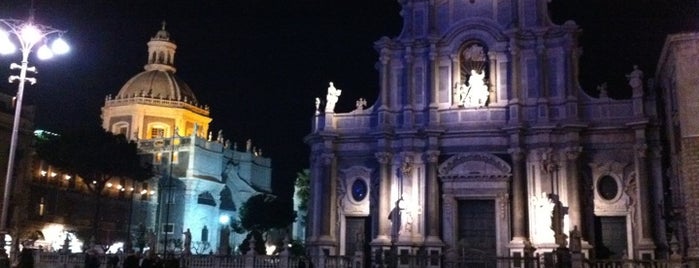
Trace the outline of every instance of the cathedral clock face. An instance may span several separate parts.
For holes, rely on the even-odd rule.
[[[351,193],[354,200],[358,202],[363,200],[365,199],[367,195],[368,187],[366,183],[363,179],[355,179],[351,186]]]

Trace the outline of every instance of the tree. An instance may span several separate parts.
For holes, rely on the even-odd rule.
[[[265,253],[260,251],[259,243],[264,243],[261,235],[272,229],[278,229],[285,228],[295,220],[295,212],[286,204],[274,196],[265,194],[261,194],[250,197],[241,207],[239,213],[241,227],[250,232],[247,238],[242,242],[244,243],[241,247],[241,251],[247,251],[248,247],[247,242],[250,236],[254,236],[257,243],[255,246],[258,253]]]
[[[129,141],[123,134],[116,135],[106,131],[100,127],[92,128],[88,127],[70,131],[60,135],[46,136],[37,140],[37,153],[40,158],[56,168],[65,172],[76,174],[85,184],[94,198],[95,207],[94,216],[92,223],[93,235],[97,235],[99,220],[102,193],[109,180],[121,178],[143,181],[152,177],[152,169],[146,164],[140,160],[136,143]]]
[[[299,199],[299,204],[298,209],[304,211],[308,211],[308,204],[310,197],[310,169],[304,169],[298,173],[297,171],[297,176],[295,182],[296,191],[296,195]]]

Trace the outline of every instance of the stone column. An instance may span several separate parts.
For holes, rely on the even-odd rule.
[[[586,232],[581,228],[584,228],[581,219],[581,208],[580,179],[578,171],[578,157],[582,151],[582,147],[571,147],[566,149],[567,165],[567,183],[568,201],[570,225],[571,230],[577,229],[578,230],[582,230],[582,234]]]
[[[521,86],[520,87],[521,78],[520,53],[517,42],[518,30],[512,30],[507,33],[510,38],[509,49],[511,60],[511,64],[512,76],[510,85],[510,91],[513,95],[509,97],[509,116],[510,118],[508,123],[512,124],[516,124],[520,122],[522,118],[521,114],[521,107],[520,100],[522,99]]]
[[[333,171],[334,167],[335,157],[333,153],[325,153],[321,156],[322,166],[322,176],[320,182],[321,193],[320,208],[320,238],[322,240],[329,240],[331,236],[331,227],[333,215],[332,212],[332,204],[334,204],[333,196],[335,175]]]
[[[412,53],[412,49],[410,47],[406,47],[404,58],[404,65],[403,72],[404,76],[405,84],[406,99],[403,108],[403,124],[405,128],[411,128],[413,124],[414,119],[413,112],[413,107],[415,107],[415,95],[414,74],[413,63],[414,61]]]
[[[426,240],[426,245],[442,245],[442,242],[439,236],[439,219],[442,217],[439,209],[439,194],[438,171],[438,161],[439,151],[435,150],[430,150],[426,152],[427,168],[426,199],[427,206],[426,221],[427,225]]]
[[[452,107],[457,107],[459,104],[459,100],[457,97],[457,90],[461,82],[460,64],[459,63],[458,55],[450,55],[450,57],[452,61],[452,80],[451,89]]]
[[[637,218],[640,217],[640,228],[641,228],[640,232],[641,238],[639,242],[639,249],[647,251],[655,248],[653,241],[651,217],[652,213],[652,209],[650,205],[652,202],[649,195],[649,183],[647,167],[647,145],[643,143],[635,145],[636,153],[635,161],[636,171],[637,187],[638,195]]]
[[[497,63],[497,58],[496,60],[497,55],[496,53],[491,51],[492,52],[488,52],[489,66],[489,86],[488,84],[489,94],[488,103],[496,103],[498,98],[497,89],[498,91],[497,84],[497,70],[498,72]]]
[[[390,106],[389,95],[389,66],[388,66],[390,59],[389,52],[390,51],[386,48],[381,49],[381,54],[379,59],[381,63],[380,76],[381,90],[380,88],[381,96],[381,104],[380,109],[386,109]]]
[[[430,71],[431,77],[430,93],[431,91],[430,98],[430,109],[435,108],[434,109],[438,108],[439,88],[439,78],[437,56],[437,49],[435,43],[431,43],[430,46],[429,56],[430,66],[431,70]]]
[[[378,199],[378,233],[376,238],[372,242],[372,244],[381,245],[390,243],[389,233],[390,227],[388,218],[391,208],[391,203],[390,198],[391,194],[390,187],[390,170],[389,165],[392,157],[390,153],[386,152],[380,152],[375,154],[375,156],[380,164],[379,177],[380,181]]]
[[[521,242],[527,240],[527,231],[525,227],[527,223],[526,213],[527,209],[527,200],[526,196],[527,188],[526,184],[525,157],[524,150],[520,148],[513,148],[508,151],[511,154],[513,163],[512,174],[512,205],[513,241]]]

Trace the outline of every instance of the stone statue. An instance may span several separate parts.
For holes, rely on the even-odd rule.
[[[191,253],[191,242],[192,238],[191,233],[189,228],[187,228],[185,232],[183,234],[183,242],[184,240],[183,246],[184,244],[183,249],[186,254]]]
[[[327,91],[325,111],[326,113],[329,112],[333,113],[334,111],[335,106],[341,94],[341,90],[336,88],[335,87],[333,83],[334,82],[329,82],[329,86]]]
[[[599,98],[606,98],[608,97],[608,93],[607,89],[608,87],[606,82],[603,83],[597,86],[597,90],[599,93]]]
[[[475,70],[471,70],[471,74],[468,81],[469,85],[468,86],[467,101],[470,106],[477,107],[481,107],[485,106],[487,100],[489,95],[488,87],[485,83],[484,79],[485,73],[484,71],[478,72]]]
[[[630,87],[631,85],[633,97],[638,97],[643,95],[643,73],[639,68],[638,70],[638,65],[633,65],[633,71],[625,76],[628,80]]]
[[[223,143],[224,138],[223,134],[223,130],[219,130],[217,134],[217,138],[216,139],[219,143]]]
[[[576,225],[573,230],[570,231],[570,239],[569,248],[572,253],[577,253],[581,252],[582,247],[581,240],[582,236],[580,231],[578,230],[578,226]]]
[[[396,241],[399,237],[402,226],[401,216],[401,210],[400,205],[403,200],[401,196],[395,203],[395,205],[393,209],[389,215],[389,220],[391,220],[391,236],[392,240]]]
[[[320,113],[319,111],[320,103],[321,103],[320,98],[316,97],[315,100],[315,113],[316,115]]]
[[[246,142],[246,152],[250,152],[252,148],[252,143],[251,139],[248,139]]]
[[[365,109],[363,108],[367,106],[367,101],[363,98],[359,98],[355,103],[356,109],[357,111],[361,111]]]
[[[537,239],[541,239],[543,241],[535,241],[538,243],[544,242],[546,243],[555,242],[555,234],[552,228],[552,217],[553,212],[554,204],[546,192],[542,192],[539,197],[532,197],[532,204],[534,204],[537,217],[535,217],[536,223],[532,226],[534,226]]]
[[[147,244],[151,251],[153,251],[156,247],[157,243],[156,239],[156,235],[154,231],[153,230],[149,230],[147,234]]]

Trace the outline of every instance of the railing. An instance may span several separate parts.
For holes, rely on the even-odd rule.
[[[366,267],[379,268],[431,268],[435,267],[446,268],[547,268],[571,267],[592,268],[699,268],[699,260],[599,260],[589,259],[576,263],[568,263],[564,265],[560,263],[553,263],[545,260],[544,256],[536,257],[496,257],[468,258],[464,257],[448,260],[442,256],[438,257],[421,255],[401,255],[394,259],[388,258],[376,263],[364,263],[351,256],[321,256],[307,257],[285,256],[245,255],[222,256],[216,255],[192,255],[178,257],[179,268],[306,268],[312,267],[317,268],[325,267],[330,268],[362,268]],[[35,268],[52,268],[56,267],[75,268],[84,267],[85,254],[81,253],[71,254],[63,254],[51,252],[34,252]],[[107,268],[107,256],[103,255],[99,257],[103,268]],[[125,254],[119,254],[120,263],[115,267],[121,267]]]

